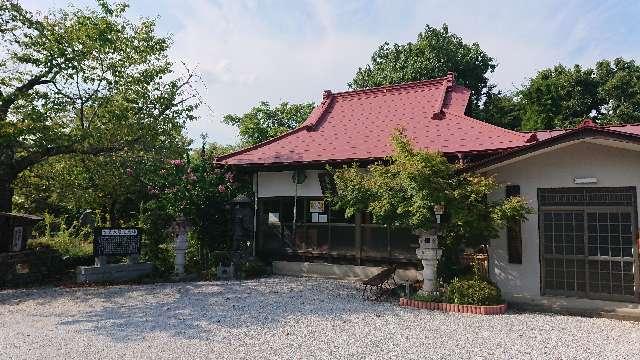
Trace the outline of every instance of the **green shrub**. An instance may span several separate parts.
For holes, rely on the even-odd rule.
[[[468,305],[497,305],[503,303],[500,290],[497,286],[490,282],[484,280],[478,277],[476,277],[469,279],[455,279],[447,286],[446,290],[445,301],[449,303]]]
[[[38,238],[34,239],[30,239],[27,245],[29,249],[34,249],[32,250],[41,249],[49,249],[54,250],[54,247],[52,243],[49,239],[43,238]]]
[[[196,274],[203,271],[206,267],[200,253],[200,242],[195,232],[190,232],[187,237],[188,243],[185,256],[185,272],[188,274]]]
[[[85,227],[82,229],[76,221],[69,228],[65,223],[64,218],[58,219],[49,214],[44,214],[44,230],[42,236],[33,239],[28,242],[28,247],[32,249],[41,248],[48,248],[56,250],[64,257],[82,257],[91,256],[93,252],[92,229]]]
[[[443,302],[443,298],[441,294],[436,292],[435,293],[429,294],[416,293],[413,297],[414,300],[416,300],[428,302]]]
[[[63,258],[63,262],[66,269],[74,269],[79,266],[93,266],[95,263],[95,259],[92,253],[88,255],[78,256],[68,256]]]
[[[154,266],[154,274],[158,277],[167,277],[174,273],[175,265],[175,248],[173,244],[160,244],[155,246],[152,248],[143,249],[143,255],[141,258],[145,261],[151,262]]]
[[[266,264],[261,261],[257,259],[248,260],[240,265],[239,273],[242,279],[246,279],[257,278],[265,276],[270,273],[270,268]]]
[[[216,279],[217,277],[217,269],[214,267],[212,267],[205,271],[202,271],[200,275],[200,279],[203,281],[212,281]]]
[[[157,276],[164,277],[171,275],[174,271],[175,251],[174,238],[169,234],[168,230],[174,217],[161,202],[155,201],[150,201],[139,208],[141,213],[138,225],[142,228],[141,261],[154,263],[154,268]]]

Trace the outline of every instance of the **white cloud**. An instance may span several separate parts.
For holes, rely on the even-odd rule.
[[[253,6],[251,2],[238,1],[215,3],[199,0],[184,3],[169,10],[179,18],[183,27],[175,35],[175,44],[171,54],[177,58],[183,58],[203,72],[208,82],[206,98],[215,112],[203,112],[201,121],[191,126],[190,133],[193,138],[203,131],[208,132],[212,140],[228,143],[236,140],[236,130],[221,123],[222,116],[228,113],[243,113],[262,99],[276,103],[282,101],[319,101],[323,89],[333,88],[344,89],[359,65],[366,63],[379,40],[360,35],[339,34],[336,30],[334,8],[319,2],[310,7],[310,18],[320,24],[312,38],[275,32],[261,17],[260,9]]]

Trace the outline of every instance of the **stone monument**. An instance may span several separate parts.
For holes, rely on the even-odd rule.
[[[95,259],[95,266],[79,266],[76,270],[77,282],[81,283],[96,282],[130,280],[141,277],[152,272],[153,267],[151,263],[139,263],[141,232],[139,228],[96,228],[94,231],[94,242],[93,251]],[[127,263],[111,264],[108,263],[109,258],[116,256],[127,256]]]

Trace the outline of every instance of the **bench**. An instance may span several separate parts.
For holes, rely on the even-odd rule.
[[[384,297],[388,297],[393,289],[397,286],[394,276],[396,269],[395,265],[384,269],[367,280],[363,281],[363,289],[362,298],[368,300],[380,300]]]

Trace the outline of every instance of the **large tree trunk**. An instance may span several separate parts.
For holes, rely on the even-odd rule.
[[[13,183],[17,176],[18,172],[15,166],[15,149],[10,144],[8,145],[3,144],[0,148],[0,212],[11,212],[12,208],[12,201],[14,192],[13,189]],[[2,124],[1,120],[0,124]]]
[[[12,180],[5,179],[0,177],[0,212],[11,212],[12,208],[13,189],[12,184]]]

